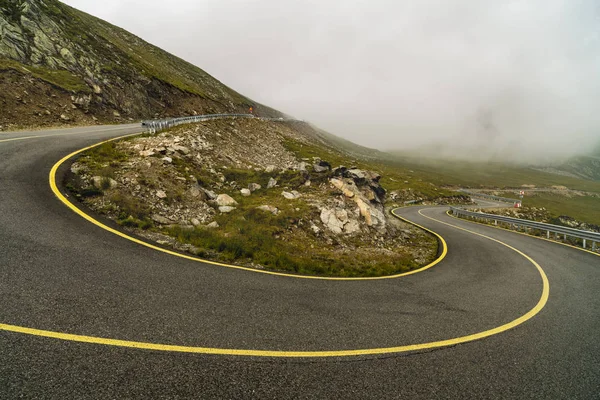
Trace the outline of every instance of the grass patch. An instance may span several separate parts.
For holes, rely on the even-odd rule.
[[[67,91],[79,93],[88,93],[92,91],[90,89],[81,78],[66,70],[56,70],[42,67],[30,66],[26,66],[17,61],[0,57],[0,70],[6,70],[11,69],[21,73],[30,74],[35,77]]]
[[[531,196],[527,196],[524,200],[524,204],[530,207],[546,208],[551,215],[558,216],[565,215],[580,221],[593,224],[600,225],[600,197],[582,196],[567,197],[559,194],[538,192]]]

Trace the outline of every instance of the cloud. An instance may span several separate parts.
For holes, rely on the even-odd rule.
[[[231,87],[254,99],[314,123],[331,132],[367,146],[383,149],[403,149],[434,145],[448,148],[477,149],[483,154],[507,155],[519,159],[564,156],[585,150],[600,140],[600,19],[600,4],[595,0],[466,1],[424,0],[419,1],[353,0],[341,1],[258,0],[250,1],[186,0],[174,1],[68,0],[68,4],[108,20],[201,67]]]

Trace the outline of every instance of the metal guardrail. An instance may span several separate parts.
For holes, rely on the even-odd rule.
[[[489,220],[493,221],[496,226],[499,221],[513,226],[527,228],[546,232],[547,239],[550,239],[552,233],[556,235],[562,235],[565,241],[568,237],[577,238],[582,240],[583,248],[586,248],[588,241],[592,243],[592,251],[596,251],[597,246],[600,242],[600,233],[590,231],[586,231],[567,227],[528,220],[497,215],[470,211],[455,207],[450,207],[451,212],[458,217],[462,216],[469,217],[476,219]]]
[[[149,133],[156,133],[170,128],[176,126],[184,124],[204,121],[213,119],[226,118],[258,118],[251,114],[209,114],[205,115],[191,116],[156,120],[142,121],[142,126],[147,128]]]
[[[498,196],[485,194],[476,192],[468,191],[469,190],[460,189],[459,191],[467,194],[472,197],[476,197],[493,200],[501,202],[509,203],[514,204],[519,204],[519,208],[522,204],[522,200],[502,197]]]

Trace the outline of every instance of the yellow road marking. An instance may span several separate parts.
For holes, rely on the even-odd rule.
[[[446,213],[449,217],[460,220],[470,223],[477,224],[493,228],[502,230],[513,233],[518,234],[548,242],[557,244],[572,248],[578,250],[586,252],[600,257],[600,254],[595,252],[565,243],[545,238],[527,234],[527,233],[520,232],[494,225],[491,225],[479,222],[466,219],[459,218],[450,213],[450,209]]]
[[[438,258],[429,264],[418,269],[403,273],[392,275],[376,277],[324,277],[304,275],[300,275],[262,270],[252,268],[206,260],[162,248],[142,240],[135,238],[108,226],[102,223],[80,209],[66,198],[59,190],[56,183],[56,173],[59,167],[65,162],[76,155],[90,149],[108,142],[114,141],[133,136],[139,134],[131,134],[104,141],[84,148],[76,151],[64,157],[55,164],[52,168],[49,175],[49,183],[53,192],[59,199],[62,202],[73,211],[91,223],[99,227],[123,238],[154,250],[178,257],[197,262],[257,273],[303,279],[346,281],[377,280],[388,279],[393,279],[418,273],[433,267],[443,260],[447,254],[447,245],[445,241],[441,236],[434,232],[399,216],[393,210],[392,214],[396,217],[402,220],[418,227],[436,236],[442,245],[442,253]]]
[[[13,332],[58,339],[79,342],[132,348],[161,351],[238,356],[291,358],[330,357],[344,357],[389,354],[417,351],[451,346],[478,340],[501,333],[520,325],[532,318],[543,309],[549,299],[549,284],[547,276],[539,264],[519,250],[507,244],[493,238],[446,223],[424,215],[419,210],[419,214],[427,218],[491,240],[509,248],[521,255],[533,264],[540,275],[543,284],[541,296],[537,303],[530,311],[514,320],[495,328],[464,336],[443,340],[402,346],[348,350],[318,351],[279,351],[269,350],[235,349],[173,345],[113,339],[49,331],[5,324],[0,324],[0,329]]]

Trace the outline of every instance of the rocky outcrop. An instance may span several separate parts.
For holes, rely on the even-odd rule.
[[[330,179],[331,185],[340,191],[343,197],[349,201],[353,201],[357,208],[358,214],[365,222],[367,226],[376,227],[381,230],[384,230],[386,226],[386,219],[383,207],[385,190],[379,185],[380,175],[371,171],[365,171],[358,169],[347,169],[344,167],[339,167],[333,170],[335,177]],[[334,222],[332,231],[338,231],[334,220]]]
[[[29,99],[15,102],[11,88],[0,90],[0,101],[4,106],[0,118],[0,125],[21,126],[25,124],[42,126],[54,124],[93,123],[92,116],[101,122],[120,122],[134,119],[225,112],[246,112],[251,104],[257,115],[280,116],[275,111],[255,103],[225,86],[203,71],[140,39],[101,20],[72,8],[56,0],[9,0],[0,2],[0,77],[8,77],[14,74],[21,76],[11,83],[15,93],[24,93],[16,88],[23,83],[30,93]],[[37,80],[45,84],[45,90],[38,94],[34,84],[27,82]],[[42,104],[48,113],[39,111],[35,104]],[[13,110],[30,111],[17,115]]]

